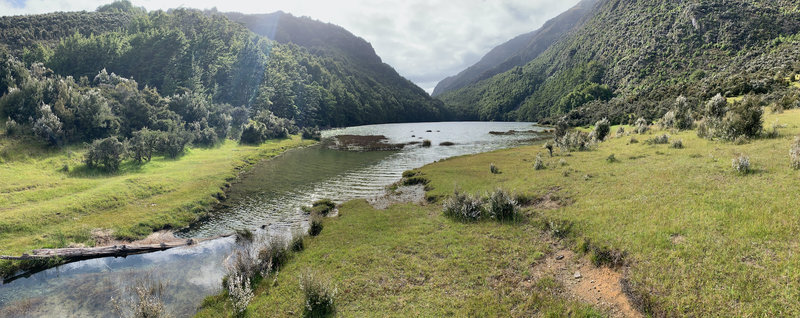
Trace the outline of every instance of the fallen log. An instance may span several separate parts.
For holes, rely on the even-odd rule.
[[[20,256],[14,256],[0,255],[0,259],[11,260],[41,260],[55,258],[59,258],[67,261],[77,259],[87,259],[114,256],[122,256],[161,251],[177,247],[188,246],[196,244],[205,241],[231,236],[232,235],[223,235],[205,239],[183,239],[153,244],[145,244],[119,245],[96,247],[65,248],[45,249],[39,249],[33,250],[31,254],[24,253]]]

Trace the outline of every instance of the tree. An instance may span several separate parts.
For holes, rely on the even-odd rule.
[[[112,172],[118,170],[121,162],[126,150],[124,144],[115,137],[110,137],[103,139],[95,140],[90,147],[85,157],[85,162],[87,166],[91,168],[98,167]]]
[[[56,146],[61,144],[63,138],[62,123],[56,115],[52,111],[50,106],[42,103],[40,110],[41,115],[34,124],[33,129],[34,134],[46,142],[53,146]]]
[[[159,136],[161,132],[156,131],[152,131],[146,128],[141,129],[141,130],[133,132],[131,137],[128,141],[129,154],[134,161],[141,163],[145,161],[149,162],[151,160],[152,156],[155,151],[158,144]]]

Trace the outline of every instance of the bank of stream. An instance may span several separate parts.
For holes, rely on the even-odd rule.
[[[286,235],[306,229],[308,217],[300,208],[319,198],[331,198],[338,202],[382,195],[386,186],[400,179],[402,172],[445,158],[489,151],[532,143],[543,129],[531,123],[445,122],[437,123],[392,124],[363,126],[325,131],[323,137],[339,135],[383,135],[393,144],[410,144],[397,150],[356,152],[335,150],[320,146],[291,150],[277,158],[259,163],[232,185],[226,201],[208,218],[177,233],[181,238],[211,237],[241,229],[259,229],[273,235]],[[29,316],[62,317],[105,316],[113,310],[112,297],[119,297],[123,290],[138,278],[148,276],[165,284],[164,299],[170,313],[179,317],[192,315],[204,297],[221,290],[221,279],[225,274],[223,262],[233,246],[233,238],[224,238],[159,252],[123,257],[108,257],[70,263],[0,284],[0,316],[17,313]],[[493,131],[517,131],[509,134],[489,134]],[[429,140],[430,147],[423,147],[423,140]]]

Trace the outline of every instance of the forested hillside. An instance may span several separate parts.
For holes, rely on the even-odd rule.
[[[530,63],[440,97],[451,108],[466,107],[475,113],[473,119],[496,120],[530,120],[546,122],[566,114],[573,124],[584,124],[607,116],[614,122],[631,122],[640,116],[653,119],[665,113],[677,96],[684,95],[694,108],[718,93],[730,97],[751,93],[762,94],[778,92],[787,87],[789,75],[800,70],[799,56],[800,9],[795,1],[708,1],[696,2],[657,0],[639,1],[601,0],[590,19],[553,45]]]
[[[548,21],[539,29],[516,37],[494,48],[478,62],[456,75],[444,79],[438,83],[432,95],[437,96],[449,92],[491,77],[509,70],[515,67],[524,65],[537,57],[555,42],[563,37],[586,18],[588,13],[592,13],[597,0],[583,0],[571,9]]]
[[[438,120],[442,118],[442,103],[432,99],[423,91],[398,75],[391,67],[381,63],[369,44],[332,25],[322,27],[346,33],[370,50],[366,54],[382,66],[381,72],[364,73],[376,62],[360,58],[345,58],[334,49],[324,50],[331,42],[310,44],[300,41],[307,35],[300,32],[309,25],[317,28],[318,22],[298,18],[292,29],[283,29],[281,38],[297,37],[298,45],[290,40],[279,42],[257,35],[219,13],[184,9],[148,12],[123,1],[101,7],[95,12],[77,12],[0,18],[0,48],[8,52],[4,57],[5,69],[28,69],[35,67],[53,75],[30,77],[38,80],[51,79],[73,83],[83,91],[98,85],[96,78],[101,71],[121,79],[135,81],[137,90],[151,91],[168,102],[181,96],[194,96],[193,100],[223,106],[227,109],[243,108],[243,126],[251,119],[277,117],[293,121],[292,126],[341,126],[390,122]],[[37,118],[33,113],[23,116],[6,107],[0,110],[5,120],[12,119],[22,127],[33,126]],[[1,95],[9,91],[8,87],[21,88],[28,80],[15,73],[7,73]],[[31,105],[46,104],[54,108],[53,101],[34,96],[27,96]],[[135,129],[152,126],[144,124],[139,126],[123,127],[124,138]],[[127,121],[129,116],[112,108],[113,114],[120,121]],[[130,114],[149,113],[145,110],[132,109]],[[59,120],[65,121],[64,114],[55,114]],[[270,129],[269,120],[262,123]],[[236,132],[245,127],[233,127]]]

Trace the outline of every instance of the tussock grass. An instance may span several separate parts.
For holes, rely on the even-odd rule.
[[[202,216],[206,210],[224,196],[223,187],[237,176],[238,171],[263,158],[275,156],[290,148],[313,143],[296,137],[286,140],[269,142],[259,146],[241,146],[231,140],[215,148],[191,149],[179,159],[156,157],[149,163],[141,165],[126,161],[122,163],[118,172],[108,173],[85,168],[81,162],[85,149],[79,146],[72,146],[62,149],[48,149],[27,139],[6,138],[0,135],[0,254],[20,254],[36,248],[63,247],[71,243],[94,244],[90,233],[94,229],[111,229],[118,239],[139,239],[158,229],[181,227]],[[0,273],[7,274],[25,264],[0,261]],[[61,170],[65,166],[71,167],[66,171]]]

